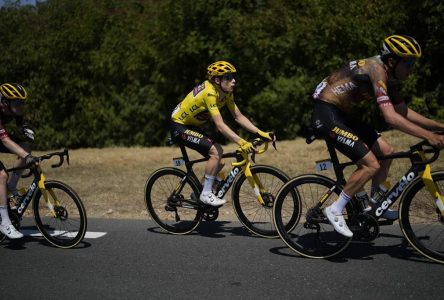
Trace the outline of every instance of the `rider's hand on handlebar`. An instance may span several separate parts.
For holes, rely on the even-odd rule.
[[[444,147],[444,135],[440,135],[436,134],[433,133],[427,140],[428,140],[429,144],[436,148],[443,149]]]
[[[274,133],[272,132],[266,132],[259,130],[258,130],[257,134],[262,138],[265,140],[272,141],[276,141],[276,137]]]
[[[243,139],[240,139],[238,143],[241,148],[243,152],[248,153],[252,153],[256,151],[256,150],[253,144],[252,143],[247,141]]]
[[[25,164],[28,166],[35,166],[39,164],[39,162],[38,158],[35,157],[30,154],[28,154],[25,158]]]

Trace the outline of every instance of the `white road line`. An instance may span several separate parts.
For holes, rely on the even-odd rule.
[[[106,235],[108,233],[106,232],[91,232],[87,231],[84,238],[94,239],[102,237]],[[27,236],[37,237],[41,237],[43,235],[37,230],[20,230],[20,232]],[[52,235],[56,235],[57,234],[59,235],[64,232],[61,231],[54,231],[50,234]]]

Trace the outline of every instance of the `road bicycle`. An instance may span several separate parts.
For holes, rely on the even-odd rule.
[[[347,167],[355,164],[351,161],[340,163],[334,147],[331,143],[326,142],[330,159],[316,162],[318,170],[325,170],[333,168],[336,178],[335,180],[319,174],[307,174],[296,177],[287,182],[280,190],[277,195],[273,211],[274,222],[280,237],[290,248],[303,256],[313,258],[327,258],[338,254],[346,248],[352,240],[365,241],[371,241],[378,237],[381,225],[393,224],[392,221],[379,220],[382,214],[400,198],[399,213],[399,223],[403,234],[412,247],[428,258],[436,262],[444,263],[444,171],[431,172],[430,164],[438,158],[440,151],[430,145],[424,140],[412,146],[408,151],[398,152],[385,156],[378,157],[379,160],[408,158],[411,164],[410,168],[399,180],[369,212],[363,211],[362,206],[354,196],[342,212],[346,221],[353,234],[353,238],[348,238],[336,232],[321,210],[336,200],[346,182],[342,171]],[[289,230],[285,227],[287,206],[293,205],[297,215],[297,225]],[[294,198],[291,194],[297,192],[299,202],[294,203]],[[306,140],[309,145],[316,137],[312,136]]]
[[[198,199],[202,190],[202,185],[193,170],[193,165],[197,163],[206,162],[207,158],[190,160],[185,146],[179,144],[182,157],[173,159],[175,167],[167,167],[159,169],[150,175],[145,186],[145,200],[147,209],[153,220],[162,228],[171,234],[186,234],[192,232],[203,220],[214,221],[218,218],[220,208],[203,204]],[[214,192],[219,198],[223,198],[232,185],[232,199],[234,210],[238,218],[245,227],[253,233],[263,237],[273,238],[278,236],[273,224],[272,208],[278,188],[290,179],[285,173],[274,167],[265,165],[252,165],[255,155],[264,153],[268,148],[268,143],[256,138],[252,144],[263,147],[250,156],[239,149],[233,152],[223,154],[223,158],[235,158],[236,162],[231,163],[233,167],[226,178],[214,186]],[[182,165],[186,166],[186,172],[176,167]],[[167,144],[174,145],[173,141],[170,137]]]
[[[51,168],[56,168],[62,166],[65,160],[69,165],[69,154],[67,148],[63,151],[51,153],[34,158],[40,163],[37,165],[29,165],[22,167],[8,169],[5,171],[10,172],[18,170],[29,169],[29,176],[34,176],[32,181],[22,196],[14,203],[8,201],[8,209],[9,215],[14,226],[19,230],[21,220],[27,209],[29,204],[32,202],[33,213],[36,226],[46,240],[53,245],[60,248],[70,248],[74,247],[84,238],[87,227],[87,217],[85,209],[80,198],[73,189],[63,182],[52,180],[47,180],[42,170],[42,166],[41,161],[48,160],[55,156],[59,158],[58,163],[53,164]],[[0,242],[6,237],[0,233]]]

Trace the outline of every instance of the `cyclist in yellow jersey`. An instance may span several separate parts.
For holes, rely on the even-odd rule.
[[[393,35],[384,39],[381,55],[360,60],[352,61],[342,68],[334,72],[320,83],[313,94],[314,102],[314,109],[312,117],[312,125],[316,134],[332,142],[338,150],[354,161],[357,165],[357,169],[353,172],[338,199],[330,206],[324,209],[324,213],[337,232],[349,237],[354,234],[348,228],[342,215],[342,211],[352,196],[363,189],[365,183],[372,179],[372,194],[387,177],[391,162],[390,160],[378,161],[375,155],[386,155],[394,152],[392,147],[373,127],[362,121],[354,111],[354,104],[361,101],[375,101],[379,108],[386,122],[391,126],[410,135],[426,139],[432,145],[439,148],[444,148],[444,136],[436,134],[429,130],[444,130],[444,124],[427,118],[407,107],[399,93],[399,84],[413,72],[415,61],[421,57],[421,47],[413,37],[402,35]],[[383,217],[390,219],[396,219],[399,212],[388,210]]]
[[[23,116],[25,102],[27,98],[27,93],[24,87],[19,84],[13,83],[5,83],[0,85],[0,152],[5,153],[12,153],[17,155],[19,159],[16,164],[16,167],[35,162],[30,152],[30,144],[19,137],[8,134],[4,126],[4,124],[14,120],[28,140],[32,141],[34,138],[34,133],[25,122]],[[12,173],[11,177],[8,182],[8,175],[2,162],[0,160],[0,216],[1,218],[0,231],[10,238],[14,239],[23,237],[23,234],[16,230],[12,224],[8,214],[7,197],[7,190],[13,191],[17,191],[17,182],[22,174],[19,172]]]
[[[245,151],[249,153],[255,151],[253,144],[239,137],[224,121],[219,110],[226,106],[237,123],[248,131],[271,141],[275,139],[273,134],[259,130],[248,118],[244,116],[234,102],[234,97],[233,92],[237,83],[235,66],[225,61],[218,61],[208,66],[207,71],[208,79],[194,88],[176,107],[172,113],[170,130],[175,141],[195,150],[208,158],[205,168],[205,179],[202,192],[199,198],[201,202],[214,206],[219,206],[225,203],[225,199],[221,199],[214,195],[211,189],[216,176],[224,166],[222,158],[223,150],[220,144],[216,143],[199,127],[211,120],[214,124],[217,130],[230,140],[238,144]]]

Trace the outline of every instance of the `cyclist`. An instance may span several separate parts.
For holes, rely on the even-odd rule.
[[[314,101],[314,110],[312,116],[312,125],[316,134],[334,143],[335,148],[355,162],[358,167],[348,179],[340,196],[332,205],[325,208],[323,212],[338,233],[348,237],[354,235],[349,229],[342,215],[342,211],[352,196],[363,189],[365,183],[372,179],[371,196],[376,191],[381,183],[386,180],[391,162],[390,160],[378,161],[375,155],[385,155],[393,153],[394,149],[374,128],[362,121],[353,109],[355,103],[368,100],[375,101],[386,122],[391,126],[403,132],[426,140],[432,145],[441,149],[444,145],[444,137],[433,133],[428,130],[444,130],[444,124],[431,120],[408,108],[399,93],[400,83],[404,80],[413,72],[415,61],[421,57],[421,47],[414,38],[404,35],[392,35],[384,39],[380,55],[364,59],[352,61],[323,80],[317,87],[313,95]],[[387,210],[383,217],[392,220],[397,219],[398,211]]]
[[[15,119],[16,124],[31,142],[34,138],[34,132],[29,127],[24,120],[24,105],[27,98],[27,93],[24,87],[19,84],[13,83],[5,83],[0,86],[0,152],[5,153],[12,153],[18,155],[18,160],[15,166],[18,167],[35,162],[30,152],[30,144],[14,135],[9,135],[3,125]],[[23,234],[16,230],[12,224],[8,214],[7,197],[7,191],[17,194],[17,183],[21,175],[21,172],[13,172],[7,183],[8,175],[2,162],[0,160],[0,214],[1,218],[0,231],[11,239],[22,238]]]
[[[237,72],[235,68],[231,63],[224,61],[217,61],[208,66],[207,71],[208,80],[196,86],[176,107],[172,113],[170,129],[174,140],[198,152],[208,159],[205,168],[205,178],[202,192],[199,199],[203,203],[214,206],[219,206],[225,203],[225,200],[217,197],[212,191],[212,186],[216,176],[224,166],[224,162],[222,158],[223,151],[221,145],[217,143],[199,127],[212,120],[217,130],[230,140],[238,144],[246,153],[252,153],[255,149],[253,144],[239,137],[224,121],[218,109],[227,106],[235,121],[246,130],[268,140],[273,140],[276,138],[270,133],[259,130],[248,118],[244,116],[234,102],[234,97],[233,92],[237,82]]]

